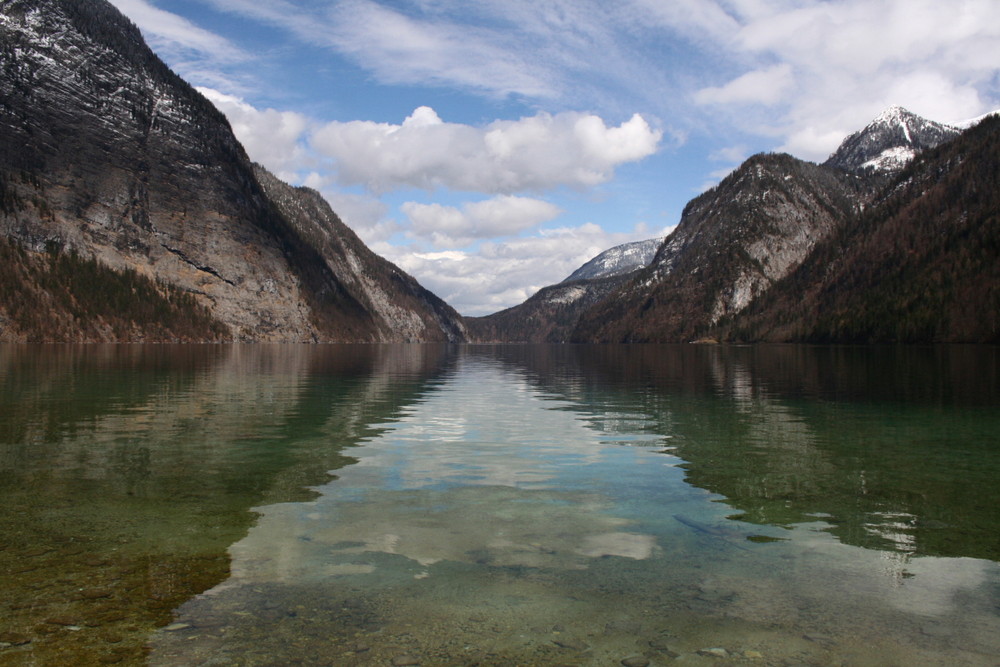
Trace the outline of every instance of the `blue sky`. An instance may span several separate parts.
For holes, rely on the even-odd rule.
[[[895,103],[933,120],[955,123],[1000,108],[1000,2],[985,0],[438,0],[111,0],[141,28],[154,51],[226,113],[249,155],[292,184],[314,186],[368,245],[403,268],[465,315],[483,315],[521,302],[539,288],[560,281],[595,254],[619,243],[664,235],[677,223],[684,205],[756,151],[785,151],[804,159],[823,161],[843,139]]]

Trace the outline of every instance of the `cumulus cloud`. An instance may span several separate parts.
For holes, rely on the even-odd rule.
[[[619,125],[610,127],[598,116],[578,112],[542,113],[517,120],[497,120],[483,127],[443,122],[431,108],[421,106],[399,125],[366,121],[331,122],[313,132],[310,144],[317,152],[333,160],[342,185],[362,185],[375,193],[404,188],[445,189],[499,194],[550,189],[560,186],[587,188],[611,180],[617,166],[645,158],[656,151],[663,135],[638,114]]]
[[[501,195],[491,199],[463,204],[460,208],[432,203],[405,202],[400,209],[411,221],[410,236],[428,240],[435,246],[441,248],[452,248],[465,246],[476,240],[513,235],[553,219],[562,212],[558,207],[544,200],[508,195]]]
[[[628,232],[610,233],[594,223],[578,226],[543,230],[533,235],[500,242],[483,243],[477,250],[459,251],[455,250],[421,253],[397,246],[384,248],[389,259],[414,276],[426,287],[443,298],[464,315],[486,315],[520,303],[545,286],[560,282],[580,266],[608,248],[627,242],[666,235],[668,229],[653,231],[640,224]]]
[[[298,172],[310,166],[310,160],[303,142],[305,135],[311,124],[307,117],[298,113],[271,109],[259,110],[239,97],[222,93],[206,86],[197,89],[226,115],[236,136],[244,146],[251,159],[259,162],[282,179],[291,182],[298,182]]]

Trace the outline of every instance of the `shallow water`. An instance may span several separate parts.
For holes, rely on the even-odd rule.
[[[0,347],[0,435],[4,622],[0,627],[0,664],[307,665],[614,665],[631,658],[637,664],[996,665],[1000,651],[1000,426],[996,348],[622,347],[252,346]]]

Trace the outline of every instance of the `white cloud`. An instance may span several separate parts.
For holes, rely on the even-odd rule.
[[[411,221],[410,236],[428,240],[437,248],[452,248],[465,246],[476,240],[514,235],[557,217],[562,211],[556,206],[543,200],[509,195],[501,195],[491,199],[463,204],[461,208],[436,204],[409,202],[403,204],[400,209]]]
[[[723,86],[701,90],[698,101],[727,104],[725,115],[744,128],[760,134],[772,134],[783,143],[778,148],[808,159],[824,160],[847,134],[858,129],[891,104],[899,104],[931,119],[941,120],[979,113],[995,106],[1000,96],[996,76],[1000,55],[1000,4],[987,0],[957,0],[949,3],[930,0],[844,0],[837,2],[811,1],[790,5],[744,2],[741,8],[742,26],[733,42],[733,56],[780,63],[764,70],[757,68]],[[746,106],[760,101],[754,97],[755,82],[763,92],[774,82],[796,92],[779,113],[749,111]],[[757,73],[774,71],[785,66],[789,78],[761,76],[762,81],[753,81]]]
[[[217,33],[201,28],[182,16],[157,8],[146,0],[110,0],[116,7],[139,27],[145,39],[156,53],[170,63],[172,68],[188,81],[196,84],[213,86],[235,91],[245,90],[245,74],[230,73],[253,60],[254,56]]]
[[[695,101],[699,104],[724,104],[741,103],[772,105],[783,100],[794,84],[792,69],[786,62],[765,69],[748,72],[720,87],[707,87],[695,92]]]
[[[707,35],[718,41],[728,40],[739,28],[738,22],[720,4],[711,0],[673,0],[666,2],[659,0],[629,0],[625,6],[631,5],[639,11],[639,16],[644,24],[652,24],[676,30],[682,34]]]
[[[1000,54],[1000,4],[993,0],[793,0],[770,2],[758,0],[626,0],[611,4],[590,0],[504,0],[414,0],[392,3],[382,0],[332,0],[326,4],[281,0],[205,0],[217,7],[286,30],[304,45],[317,46],[353,60],[379,83],[432,86],[496,98],[523,100],[550,110],[587,108],[604,117],[642,110],[647,118],[657,116],[688,131],[716,131],[723,124],[810,159],[823,159],[841,139],[893,103],[933,118],[973,117],[1000,105],[1000,85],[996,75]],[[207,50],[214,41],[195,34],[190,24],[172,28],[176,21],[143,20],[147,28]],[[137,18],[156,10],[145,0],[117,0]],[[484,192],[514,192],[503,179],[500,185]],[[372,176],[361,169],[344,173],[361,179]],[[404,183],[417,171],[401,166]]]
[[[591,114],[567,112],[554,115],[543,113],[513,121],[499,120],[482,127],[442,122],[430,108],[420,107],[400,125],[367,121],[331,122],[313,132],[310,145],[319,153],[334,161],[339,181],[345,185],[362,185],[376,193],[411,187],[432,190],[439,188],[495,194],[544,190],[562,186],[587,188],[609,181],[618,165],[643,159],[656,151],[663,135],[637,114],[617,127],[608,127],[602,119]]]
[[[356,232],[365,243],[374,249],[375,245],[386,242],[395,235],[403,230],[402,226],[389,216],[389,207],[382,201],[369,195],[343,192],[332,188],[312,185],[308,178],[304,184],[320,191],[324,197],[343,222]]]
[[[458,90],[492,99],[511,98],[543,104],[545,109],[586,108],[617,115],[677,98],[679,90],[671,74],[659,67],[658,54],[649,48],[649,42],[635,40],[633,31],[648,31],[655,2],[636,1],[617,6],[596,0],[548,0],[542,4],[532,0],[447,0],[395,2],[380,0],[333,0],[325,3],[243,0],[205,0],[222,10],[284,29],[308,46],[317,46],[349,58],[380,84],[428,86]],[[674,40],[681,28],[712,26],[720,11],[702,11],[703,0],[686,0],[684,11],[666,12],[679,25],[669,39]],[[660,24],[669,23],[662,16],[656,19]],[[694,12],[695,20],[683,19]]]
[[[145,0],[110,0],[114,5],[140,28],[146,38],[151,40],[159,48],[183,49],[212,57],[217,60],[228,61],[244,61],[250,58],[249,54],[219,35],[199,27],[182,17],[155,7]]]
[[[210,88],[201,87],[197,89],[226,115],[236,136],[243,145],[251,159],[260,163],[283,180],[294,183],[299,181],[298,173],[310,166],[312,162],[303,143],[305,135],[311,124],[308,118],[298,113],[271,109],[259,110],[236,96],[225,94]]]
[[[423,83],[455,85],[474,89],[498,96],[516,94],[534,97],[547,97],[551,95],[551,86],[540,73],[540,68],[512,46],[512,36],[473,25],[445,20],[440,15],[425,21],[367,0],[349,0],[336,3],[330,14],[330,30],[324,37],[341,52],[353,57],[385,83]]]
[[[611,233],[592,223],[579,226],[544,230],[531,236],[483,244],[475,251],[452,251],[428,253],[414,253],[400,246],[384,248],[389,259],[414,276],[426,287],[466,315],[486,315],[523,302],[540,288],[560,282],[580,266],[608,248],[627,242],[665,235],[669,230],[650,231],[640,223],[631,232]]]

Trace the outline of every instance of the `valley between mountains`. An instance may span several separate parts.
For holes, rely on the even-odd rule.
[[[287,185],[249,158],[221,113],[150,51],[137,28],[104,0],[9,0],[0,7],[0,341],[549,342],[602,343],[737,341],[879,343],[1000,342],[1000,116],[987,117],[968,129],[941,125],[894,106],[847,139],[827,161],[818,165],[783,154],[755,154],[715,187],[690,201],[669,237],[609,249],[558,284],[544,288],[522,304],[487,317],[465,318],[407,274],[369,249],[316,191]]]

